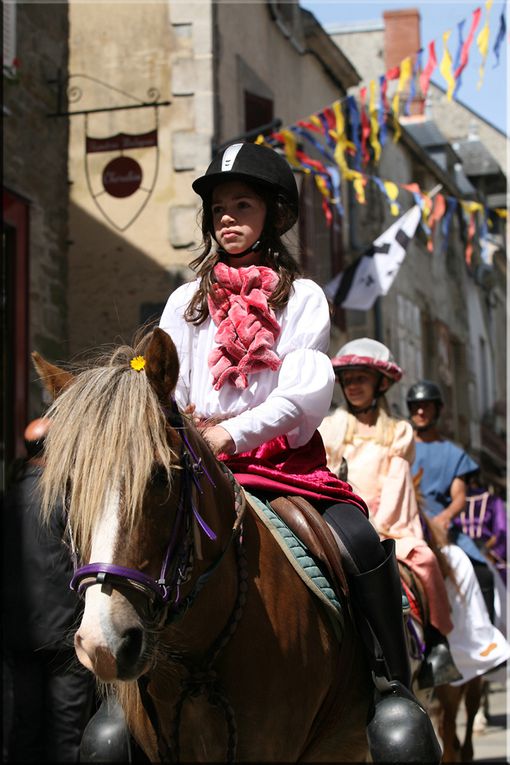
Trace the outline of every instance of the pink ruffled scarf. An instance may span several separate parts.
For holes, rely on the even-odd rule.
[[[223,263],[217,263],[214,269],[216,281],[208,298],[208,306],[211,317],[218,329],[215,336],[216,347],[209,353],[208,364],[212,374],[214,387],[217,391],[228,381],[239,389],[245,389],[248,385],[247,375],[260,372],[265,369],[277,370],[282,362],[272,349],[280,333],[280,326],[276,320],[274,312],[268,305],[268,299],[278,284],[278,275],[272,269],[262,266],[252,266],[237,268],[229,267]]]

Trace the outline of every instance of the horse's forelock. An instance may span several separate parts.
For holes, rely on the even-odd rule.
[[[74,381],[55,401],[48,413],[52,423],[46,442],[46,463],[42,481],[43,497],[43,513],[47,518],[54,507],[63,501],[68,491],[69,521],[77,544],[83,553],[88,552],[93,528],[104,504],[109,488],[116,483],[122,487],[122,506],[128,525],[132,525],[140,508],[155,459],[165,468],[170,480],[170,470],[176,456],[168,444],[165,421],[158,400],[143,371],[139,372],[132,370],[128,362],[144,348],[146,344],[142,343],[133,348],[121,346],[108,357],[95,362],[100,365],[78,372]]]

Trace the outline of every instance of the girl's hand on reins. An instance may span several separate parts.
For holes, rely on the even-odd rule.
[[[216,456],[221,453],[229,455],[235,453],[235,444],[230,435],[221,425],[216,425],[205,429],[201,432],[203,436]]]

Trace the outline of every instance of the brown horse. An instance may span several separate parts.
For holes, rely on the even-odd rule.
[[[427,703],[423,694],[418,693],[420,700],[425,703],[442,742],[443,754],[442,763],[472,762],[474,754],[472,737],[475,717],[479,709],[482,697],[484,678],[479,675],[460,685],[445,684],[428,690],[429,697]],[[421,516],[426,532],[426,537],[437,558],[444,577],[448,577],[455,583],[455,573],[440,548],[447,542],[446,537],[440,537],[436,528],[431,522],[423,510],[424,503],[420,487],[422,468],[413,479],[414,487]],[[421,624],[427,619],[427,607],[425,593],[410,572],[401,566],[403,579],[417,596],[421,613]],[[466,716],[466,725],[463,742],[460,741],[457,732],[457,719],[462,701],[464,701]]]
[[[187,417],[179,412],[172,398],[179,370],[175,344],[157,328],[132,348],[120,346],[111,356],[74,375],[34,355],[35,366],[56,400],[48,413],[53,422],[47,442],[43,488],[47,515],[58,499],[66,502],[69,532],[79,565],[72,585],[85,594],[85,611],[74,640],[79,661],[117,693],[133,736],[151,761],[205,761],[361,762],[367,760],[366,721],[371,695],[369,673],[345,603],[341,621],[341,641],[325,608],[296,573],[272,535],[248,505],[243,509],[243,493]]]
[[[419,581],[405,564],[399,563],[402,581],[411,600],[411,610],[410,619],[412,626],[409,637],[409,650],[413,672],[414,692],[429,713],[442,742],[443,754],[442,763],[472,762],[474,753],[472,740],[474,720],[480,706],[484,680],[483,676],[476,677],[460,685],[445,684],[434,687],[420,684],[420,674],[423,664],[423,656],[420,650],[420,644],[423,639],[423,626],[428,620],[428,606],[425,592]],[[457,718],[462,700],[464,700],[466,715],[466,725],[464,739],[461,744],[457,732]],[[437,551],[440,564],[450,577],[454,575],[443,556]]]

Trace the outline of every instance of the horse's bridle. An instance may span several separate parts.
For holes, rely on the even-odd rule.
[[[151,609],[155,612],[168,611],[166,622],[171,622],[183,614],[189,607],[212,573],[221,561],[235,535],[239,532],[241,519],[238,511],[238,517],[226,546],[215,561],[198,577],[192,590],[184,599],[180,599],[180,586],[185,580],[185,571],[188,567],[191,549],[184,551],[181,546],[186,533],[181,534],[181,526],[191,523],[191,515],[186,511],[190,507],[193,516],[209,539],[214,540],[218,537],[201,516],[194,500],[193,486],[201,494],[200,480],[204,475],[213,488],[217,488],[208,470],[194,450],[187,436],[182,417],[173,399],[170,407],[161,407],[167,423],[180,434],[182,446],[179,466],[182,470],[177,513],[171,536],[162,563],[159,577],[156,579],[138,570],[102,562],[95,562],[78,567],[78,556],[71,538],[71,548],[75,566],[74,574],[69,587],[80,595],[84,595],[88,587],[94,584],[104,584],[137,590],[149,598]],[[172,578],[168,581],[171,570]]]

